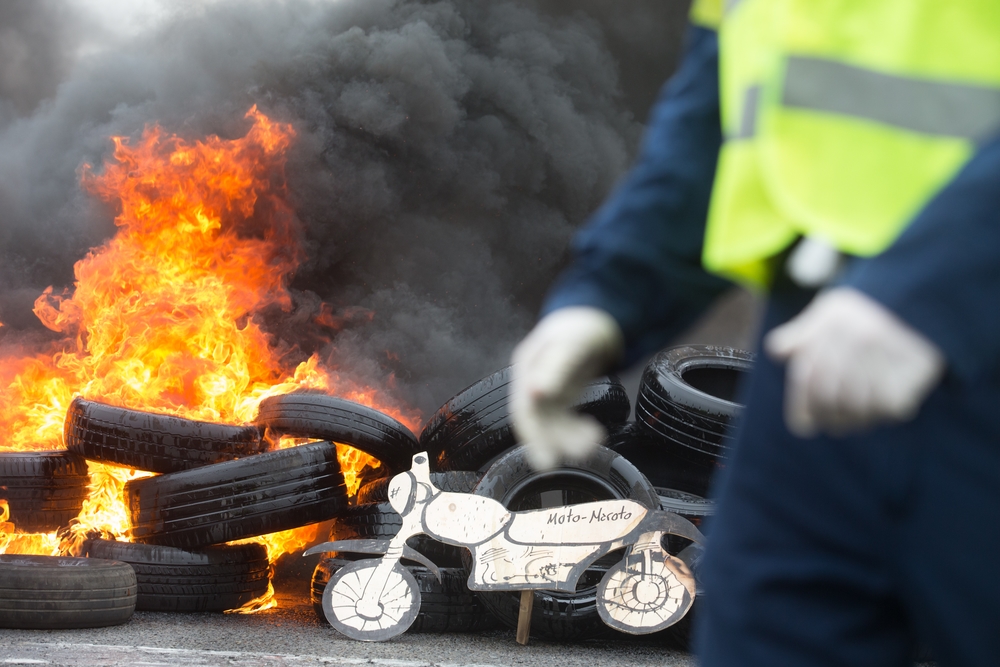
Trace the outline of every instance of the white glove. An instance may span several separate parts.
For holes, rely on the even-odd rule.
[[[537,469],[552,469],[563,457],[582,459],[603,440],[606,434],[602,426],[593,418],[573,411],[570,407],[580,395],[586,382],[607,371],[621,355],[624,345],[623,335],[616,321],[605,311],[590,307],[567,307],[555,311],[543,318],[514,351],[512,361],[514,365],[511,392],[511,409],[515,431],[519,439],[526,444],[529,461]]]
[[[838,436],[883,422],[905,421],[914,417],[926,397],[941,379],[946,365],[943,355],[934,344],[873,299],[852,288],[840,287],[819,294],[801,314],[775,329],[764,338],[764,348],[772,359],[787,362],[785,396],[785,421],[790,431],[801,437],[811,437],[821,432]]]

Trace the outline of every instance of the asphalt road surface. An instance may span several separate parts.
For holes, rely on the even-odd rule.
[[[513,631],[501,630],[469,634],[406,634],[384,643],[366,643],[349,640],[318,619],[308,599],[308,575],[275,582],[280,607],[253,615],[187,614],[136,612],[128,624],[107,628],[75,630],[0,630],[0,665],[25,665],[135,667],[194,665],[201,667],[360,665],[366,664],[393,667],[520,665],[546,667],[580,666],[587,667],[621,666],[696,667],[691,656],[664,647],[653,641],[623,637],[559,644],[532,640],[526,648],[515,643]]]

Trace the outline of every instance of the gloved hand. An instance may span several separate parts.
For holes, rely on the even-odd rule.
[[[873,299],[852,288],[838,287],[821,293],[795,318],[771,331],[764,339],[765,350],[772,359],[786,362],[785,421],[790,431],[801,437],[811,437],[821,432],[840,436],[882,422],[905,421],[914,417],[925,398],[941,379],[946,365],[943,354],[933,343]]]
[[[623,335],[616,321],[605,311],[590,307],[567,307],[554,311],[543,318],[514,351],[512,361],[514,365],[511,392],[511,408],[515,431],[519,439],[526,444],[529,461],[537,469],[553,468],[562,458],[583,458],[601,442],[606,435],[602,426],[591,417],[575,413],[570,407],[580,395],[586,382],[606,372],[620,358],[624,345]]]

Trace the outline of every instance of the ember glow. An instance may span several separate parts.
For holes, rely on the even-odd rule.
[[[253,317],[265,307],[292,308],[288,284],[302,257],[298,223],[284,196],[283,171],[285,155],[296,135],[290,125],[274,122],[254,107],[246,115],[250,130],[240,139],[212,137],[190,142],[150,125],[134,145],[125,137],[113,137],[114,155],[99,172],[84,164],[81,181],[86,191],[116,207],[117,234],[76,263],[74,290],[62,292],[49,287],[35,302],[34,312],[46,327],[64,336],[54,348],[0,358],[0,451],[63,449],[62,428],[69,403],[75,395],[124,407],[216,422],[243,423],[253,419],[260,399],[302,388],[317,389],[381,409],[413,428],[419,423],[419,415],[386,403],[375,388],[354,384],[327,370],[316,356],[299,363],[288,362],[288,345],[275,342]],[[128,521],[121,494],[125,481],[149,474],[91,462],[89,499],[60,547],[69,552],[89,533],[99,532],[108,539],[127,539]],[[0,522],[0,553],[52,553],[59,543],[55,536],[16,536],[5,511]],[[260,537],[273,561],[284,553],[298,550],[316,537],[316,526]],[[337,448],[350,486],[363,466],[379,463],[345,445]],[[329,319],[328,308],[317,319]]]

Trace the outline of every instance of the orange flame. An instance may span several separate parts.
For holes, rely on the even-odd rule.
[[[316,355],[298,364],[288,362],[289,348],[274,341],[254,318],[265,306],[289,310],[292,304],[287,284],[302,258],[298,223],[285,198],[283,175],[286,153],[296,134],[291,126],[270,120],[254,106],[247,114],[250,130],[240,139],[209,138],[192,142],[167,134],[158,126],[147,127],[135,146],[125,137],[113,137],[114,157],[99,174],[86,164],[81,172],[84,189],[118,208],[116,235],[75,264],[75,290],[58,292],[50,286],[36,301],[34,312],[46,327],[65,336],[53,349],[0,357],[0,432],[6,433],[0,451],[63,448],[62,428],[69,403],[75,395],[134,409],[149,410],[202,420],[242,423],[254,418],[260,399],[300,388],[318,389],[381,409],[413,428],[419,423],[419,414],[392,404],[373,388],[358,385],[326,369]],[[121,492],[126,481],[146,474],[91,462],[91,493],[62,547],[66,551],[92,533],[123,540],[129,526]],[[0,552],[52,552],[55,535],[13,538],[10,522],[0,524]],[[280,554],[297,550],[315,538],[315,526],[261,537],[273,562]],[[348,447],[337,448],[349,482],[356,490],[358,474],[366,464],[374,468],[378,462]],[[317,314],[318,327],[330,327],[334,319],[326,306]]]
[[[21,534],[16,532],[14,524],[9,521],[10,514],[8,501],[0,499],[0,553],[24,553],[46,555],[58,555],[60,551],[60,541],[55,533],[43,534]]]

